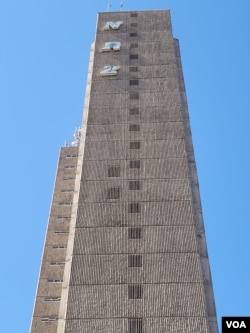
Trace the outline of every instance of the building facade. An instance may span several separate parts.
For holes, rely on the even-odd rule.
[[[178,42],[172,35],[170,14],[168,10],[159,11],[109,12],[99,14],[95,42],[92,44],[80,144],[61,149],[38,287],[31,328],[31,333],[210,333],[218,332],[211,278],[202,215],[197,177]]]

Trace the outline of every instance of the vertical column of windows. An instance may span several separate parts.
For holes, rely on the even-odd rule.
[[[138,49],[139,45],[137,41],[134,41],[138,35],[138,31],[134,31],[129,34],[131,41],[129,52],[130,65],[129,70],[130,75],[128,85],[135,90],[129,93],[129,98],[131,102],[128,115],[129,119],[128,130],[130,134],[134,136],[136,131],[136,138],[138,139],[138,135],[140,131],[140,124],[136,123],[133,123],[133,119],[136,119],[140,113],[140,109],[139,104],[135,104],[136,100],[139,100],[140,95],[138,91],[136,91],[140,83],[137,74],[139,70],[138,62],[139,58]],[[143,286],[140,284],[133,285],[128,285],[128,300],[139,300],[143,298]],[[128,318],[128,333],[143,333],[143,322],[142,318]],[[143,259],[141,254],[132,254],[128,256],[128,268],[130,269],[141,268]],[[128,227],[128,239],[132,242],[139,242],[142,237],[142,228],[138,226],[139,227]],[[128,205],[128,214],[141,214],[141,202],[130,202]],[[128,181],[128,191],[137,191],[141,190],[142,185],[141,181],[135,179]],[[139,159],[129,159],[129,168],[131,172],[136,169],[140,170],[141,163]],[[130,16],[131,20],[130,25],[131,28],[138,28],[137,15],[137,13],[131,13]],[[130,141],[129,145],[129,149],[134,150],[141,150],[141,142],[139,141]]]
[[[66,255],[66,250],[67,246],[64,238],[69,234],[69,230],[64,227],[65,222],[69,221],[71,217],[71,209],[74,192],[74,183],[75,175],[73,175],[76,169],[78,154],[74,153],[68,153],[64,155],[62,150],[59,166],[54,196],[58,196],[59,200],[57,202],[57,211],[55,215],[51,215],[50,223],[53,223],[54,225],[50,232],[53,232],[57,236],[56,240],[52,246],[53,251],[52,254],[52,260],[50,259],[47,263],[46,273],[47,277],[46,280],[48,284],[61,284],[63,281],[63,271],[62,269],[65,265],[65,260],[64,255]],[[41,316],[41,321],[46,325],[51,322],[55,322],[59,319],[54,314],[54,305],[49,306],[48,303],[57,303],[61,301],[60,293],[58,296],[58,287],[55,289],[50,287],[49,295],[43,298],[43,301],[47,303],[46,308],[48,311],[45,316]],[[59,274],[52,278],[56,271]],[[53,315],[49,310],[53,311]],[[58,225],[62,223],[61,227]],[[54,198],[53,202],[55,206]],[[59,239],[63,239],[63,241]]]

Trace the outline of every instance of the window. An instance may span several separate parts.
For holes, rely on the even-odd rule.
[[[56,317],[42,317],[41,321],[44,322],[49,322],[56,321],[59,319]]]
[[[139,15],[136,13],[132,13],[131,12],[130,17],[137,17]]]
[[[139,213],[141,212],[141,208],[140,203],[129,203],[129,213]]]
[[[138,48],[138,43],[131,43],[130,46],[130,48]]]
[[[139,108],[132,108],[129,110],[129,114],[132,115],[138,115],[139,113]]]
[[[120,188],[118,187],[111,187],[113,188],[108,188],[107,195],[107,199],[119,199],[120,197]]]
[[[140,255],[129,255],[128,258],[128,267],[142,267],[142,256]]]
[[[129,190],[139,190],[140,188],[140,181],[129,181]]]
[[[134,100],[139,99],[139,93],[130,93],[129,96],[131,100]]]
[[[118,166],[110,166],[108,169],[108,177],[120,177],[120,167]]]
[[[131,161],[130,162],[130,168],[140,168],[140,160],[133,160]]]
[[[138,34],[133,32],[132,34],[131,32],[129,36],[132,37],[137,37],[138,35]]]
[[[61,297],[45,297],[44,300],[47,301],[52,301],[56,302],[61,300]]]
[[[59,215],[58,214],[57,219],[70,219],[70,216],[67,216]]]
[[[136,23],[131,23],[130,26],[133,27],[137,27],[139,25]]]
[[[131,60],[136,59],[138,59],[138,54],[131,54],[130,57]]]
[[[130,318],[128,319],[129,333],[143,333],[143,323],[142,318]]]
[[[77,157],[79,156],[76,154],[68,154],[67,153],[66,158],[70,158]]]
[[[63,178],[63,180],[74,180],[76,178],[74,177],[67,177]]]
[[[129,80],[129,84],[132,85],[139,85],[139,80],[137,79],[132,79],[134,80]]]
[[[61,279],[47,279],[47,282],[50,283],[61,283],[64,281]]]
[[[140,239],[142,235],[141,228],[137,227],[133,227],[135,228],[128,228],[128,238],[131,239]]]
[[[67,248],[67,245],[53,245],[52,248],[55,249],[63,249]]]
[[[140,149],[140,142],[138,141],[134,141],[136,142],[130,142],[130,149]]]
[[[129,71],[132,72],[138,72],[138,67],[134,66],[130,66]]]
[[[72,204],[72,202],[60,202],[59,205],[62,206],[71,206]]]
[[[50,265],[53,266],[64,266],[65,264],[65,262],[51,262]]]
[[[66,231],[56,231],[53,233],[60,234],[68,234],[70,232]]]
[[[140,125],[138,124],[130,124],[129,127],[129,131],[140,131]]]
[[[73,169],[77,167],[73,165],[68,165],[64,167],[66,168],[64,169]]]
[[[64,189],[60,191],[64,193],[69,193],[74,192],[74,190],[68,189]]]
[[[141,299],[142,297],[143,290],[142,285],[128,285],[128,298],[131,299]]]

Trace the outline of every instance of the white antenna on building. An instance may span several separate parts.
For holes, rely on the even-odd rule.
[[[111,6],[112,8],[111,2],[109,0],[107,6],[107,10],[109,13]]]
[[[120,3],[120,11],[122,11],[123,5],[123,1],[121,0]]]

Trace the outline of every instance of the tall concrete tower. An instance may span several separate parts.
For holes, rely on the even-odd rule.
[[[218,333],[217,323],[196,171],[178,41],[173,38],[169,10],[159,11],[111,12],[99,13],[95,42],[92,46],[90,59],[82,128],[76,132],[73,146],[61,149],[55,186],[47,232],[31,329],[32,333]]]

